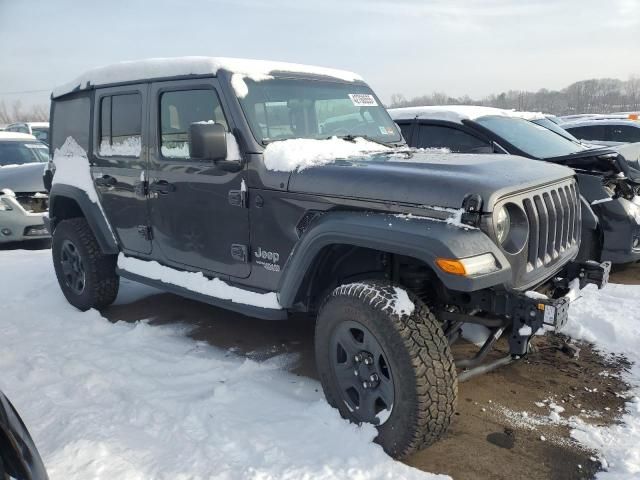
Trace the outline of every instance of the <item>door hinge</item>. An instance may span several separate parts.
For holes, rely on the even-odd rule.
[[[246,205],[246,191],[240,190],[230,190],[228,194],[228,200],[230,205],[234,206],[245,207]]]
[[[231,254],[232,258],[238,261],[245,263],[248,261],[248,249],[247,245],[237,244],[231,244]]]
[[[148,225],[138,225],[137,228],[139,234],[146,240],[151,241],[153,237],[153,234],[152,227]]]
[[[145,180],[142,181],[137,183],[136,183],[134,188],[135,194],[136,196],[140,197],[144,197],[148,196],[149,192],[149,182]]]

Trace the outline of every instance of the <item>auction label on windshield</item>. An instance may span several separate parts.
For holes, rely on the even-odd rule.
[[[373,95],[369,94],[348,94],[352,102],[356,106],[361,107],[365,107],[378,106],[378,105]]]

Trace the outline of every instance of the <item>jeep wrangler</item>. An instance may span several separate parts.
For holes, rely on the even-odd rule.
[[[68,301],[81,310],[105,307],[117,297],[120,276],[263,319],[285,319],[290,312],[307,312],[316,316],[315,352],[319,377],[328,402],[350,421],[377,425],[378,441],[391,456],[402,457],[437,440],[447,429],[455,412],[458,382],[526,356],[533,334],[565,324],[572,289],[606,284],[610,264],[574,263],[580,244],[581,212],[573,170],[502,155],[458,155],[409,149],[376,95],[357,74],[301,65],[218,58],[187,57],[123,63],[91,71],[52,93],[52,151],[49,226],[53,236],[52,256],[59,284]],[[485,325],[492,333],[473,358],[453,358],[451,348],[467,323]],[[499,358],[487,356],[504,333],[508,338],[508,351]]]

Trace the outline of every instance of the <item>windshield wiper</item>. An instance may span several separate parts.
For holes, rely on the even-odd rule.
[[[362,138],[366,140],[386,147],[390,147],[389,144],[366,135],[358,135],[349,134],[345,135],[336,135],[326,138],[329,139],[336,137],[342,139],[346,141],[355,142],[356,138]]]

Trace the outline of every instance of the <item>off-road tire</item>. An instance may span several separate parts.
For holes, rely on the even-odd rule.
[[[447,431],[456,409],[457,395],[457,373],[449,345],[438,321],[428,307],[416,297],[408,293],[416,308],[411,315],[394,313],[393,304],[398,294],[393,285],[378,281],[366,281],[337,287],[325,300],[318,314],[315,336],[316,363],[320,378],[328,403],[338,409],[343,418],[358,422],[344,401],[332,365],[330,344],[333,330],[342,322],[355,321],[363,325],[373,334],[385,353],[392,373],[395,395],[394,404],[388,420],[377,427],[378,435],[375,441],[381,445],[388,454],[396,458],[402,458],[435,442]]]
[[[64,295],[70,304],[83,311],[93,308],[99,309],[110,305],[116,298],[119,287],[119,278],[116,272],[117,256],[103,254],[85,218],[72,218],[61,221],[55,229],[52,242],[52,253],[54,266],[59,284]],[[66,284],[61,264],[61,249],[65,240],[72,242],[77,248],[84,267],[85,277],[84,289],[80,295],[75,292]]]

